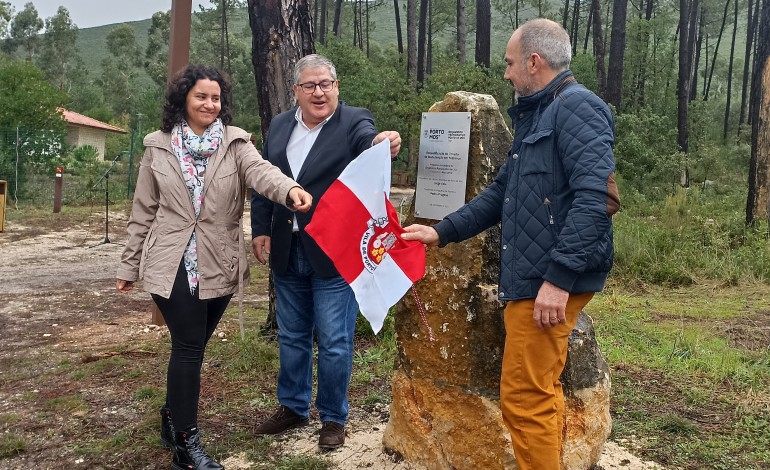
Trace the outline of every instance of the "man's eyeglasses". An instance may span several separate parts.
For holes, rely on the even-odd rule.
[[[324,80],[318,83],[308,82],[303,83],[296,85],[303,90],[305,94],[311,94],[315,92],[316,87],[320,88],[322,92],[327,92],[331,91],[336,80]]]

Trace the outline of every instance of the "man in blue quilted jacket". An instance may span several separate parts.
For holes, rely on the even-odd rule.
[[[500,390],[503,419],[511,434],[514,451],[520,470],[558,470],[564,433],[564,399],[559,378],[566,361],[569,334],[577,322],[578,313],[604,285],[613,261],[612,216],[621,206],[614,178],[614,123],[610,110],[600,98],[576,82],[570,70],[571,46],[567,33],[558,23],[544,19],[534,19],[515,30],[507,46],[505,57],[507,67],[504,76],[514,87],[517,103],[509,111],[514,127],[514,140],[507,159],[493,183],[467,204],[431,227],[416,224],[405,228],[404,239],[420,241],[429,246],[442,246],[467,239],[498,223],[501,227],[499,300],[506,302],[504,313],[506,336]]]

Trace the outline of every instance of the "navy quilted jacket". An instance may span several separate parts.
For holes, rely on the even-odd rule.
[[[496,224],[501,222],[499,301],[535,298],[544,279],[572,293],[596,292],[602,290],[613,261],[613,237],[611,216],[619,209],[620,201],[614,179],[615,164],[613,155],[614,123],[610,110],[600,98],[575,81],[570,70],[560,74],[540,92],[519,98],[517,105],[508,110],[514,124],[515,138],[506,162],[501,168],[494,182],[470,202],[435,225],[442,246],[469,238]]]

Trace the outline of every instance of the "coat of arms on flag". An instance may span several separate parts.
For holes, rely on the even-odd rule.
[[[375,334],[380,330],[388,311],[425,272],[426,261],[425,248],[421,243],[403,240],[397,212],[389,200],[390,186],[390,163],[389,142],[387,139],[362,153],[350,163],[319,201],[311,221],[304,229],[331,259],[344,279],[351,285],[361,312],[370,323]]]

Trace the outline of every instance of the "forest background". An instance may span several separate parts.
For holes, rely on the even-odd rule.
[[[544,15],[564,25],[573,39],[574,58],[571,67],[578,80],[611,104],[616,115],[616,157],[623,209],[615,219],[616,258],[609,291],[592,303],[599,339],[613,369],[614,433],[639,436],[639,451],[660,462],[684,468],[763,468],[770,464],[770,287],[769,231],[756,174],[768,171],[756,162],[756,129],[762,95],[757,73],[768,54],[769,0],[642,0],[638,1],[454,0],[363,1],[319,0],[309,3],[315,48],[337,64],[342,100],[371,110],[380,129],[399,129],[406,141],[394,166],[394,180],[413,186],[417,162],[420,115],[449,91],[466,90],[493,95],[503,111],[513,102],[512,89],[502,78],[504,48],[512,30],[527,19]],[[170,12],[158,12],[145,21],[79,30],[63,6],[52,18],[40,19],[32,1],[19,12],[0,0],[0,180],[8,180],[7,210],[22,213],[51,205],[54,171],[62,166],[67,178],[64,196],[65,211],[89,205],[102,196],[94,187],[114,156],[124,156],[113,168],[113,199],[130,199],[144,134],[158,128],[166,76]],[[233,82],[234,124],[262,136],[253,52],[248,8],[260,2],[215,0],[194,14],[190,61],[216,65],[229,73]],[[90,147],[68,148],[64,143],[65,125],[55,108],[61,106],[129,130],[129,134],[109,136],[104,163]]]

